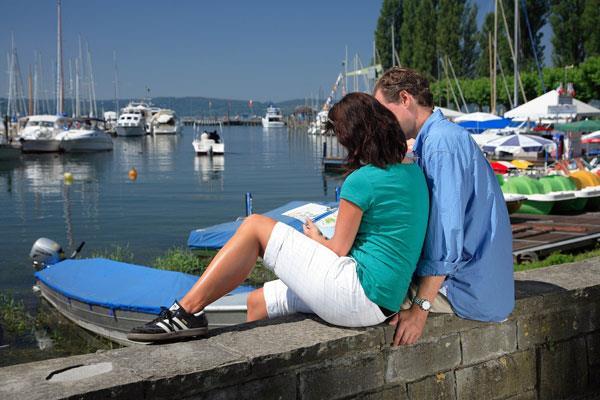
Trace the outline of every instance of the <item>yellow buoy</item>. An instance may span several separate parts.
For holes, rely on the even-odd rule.
[[[65,172],[63,176],[64,178],[64,183],[67,185],[71,185],[73,182],[73,175],[69,172]]]
[[[131,181],[135,181],[136,180],[138,175],[137,170],[133,167],[129,170],[128,175],[128,176]]]

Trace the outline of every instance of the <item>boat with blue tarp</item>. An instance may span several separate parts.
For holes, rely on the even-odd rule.
[[[224,223],[205,228],[193,230],[188,237],[188,247],[192,249],[218,249],[224,246],[227,241],[232,237],[243,221],[242,218],[232,222]],[[283,214],[310,204],[314,204],[324,206],[327,210],[312,220],[319,220],[320,218],[330,214],[336,210],[338,206],[338,202],[320,202],[316,203],[307,201],[293,201],[263,214],[264,215],[286,224],[301,232],[302,232],[302,226],[304,221],[292,216]]]
[[[185,273],[164,270],[99,258],[93,259],[69,259],[50,265],[35,273],[36,284],[42,296],[66,317],[78,325],[110,340],[124,344],[132,344],[125,338],[128,331],[157,317],[163,307],[168,307],[176,300],[181,298],[199,278]],[[210,328],[223,327],[246,322],[246,295],[254,288],[247,286],[241,286],[206,308]]]

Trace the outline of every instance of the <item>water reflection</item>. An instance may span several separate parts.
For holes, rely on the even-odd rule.
[[[148,154],[154,158],[158,171],[163,172],[170,172],[175,170],[175,154],[177,150],[179,141],[179,135],[151,135],[146,137],[148,143],[147,148]],[[189,147],[192,148],[191,144]]]
[[[194,159],[194,170],[201,183],[218,183],[218,189],[223,190],[224,179],[223,178],[223,172],[225,168],[225,155],[214,155],[212,156],[196,156]],[[210,185],[211,191],[216,191],[217,187]]]

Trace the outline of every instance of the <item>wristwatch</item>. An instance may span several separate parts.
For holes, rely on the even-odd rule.
[[[428,300],[423,298],[415,297],[412,302],[414,303],[412,304],[416,304],[424,311],[429,311],[431,307],[431,302]]]

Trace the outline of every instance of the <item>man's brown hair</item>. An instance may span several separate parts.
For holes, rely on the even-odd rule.
[[[408,68],[394,67],[385,72],[378,80],[375,87],[374,93],[380,90],[387,102],[398,103],[400,96],[400,92],[405,91],[411,94],[416,100],[419,105],[433,108],[433,96],[430,90],[428,79],[416,71]]]

